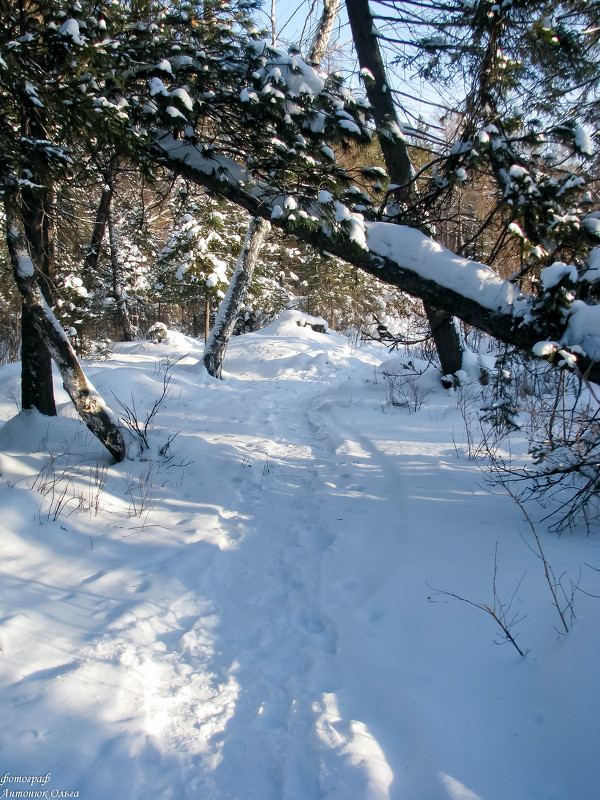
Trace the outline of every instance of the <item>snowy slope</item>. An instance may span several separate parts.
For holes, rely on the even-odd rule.
[[[159,345],[143,342],[121,345],[108,361],[88,364],[89,377],[117,411],[115,396],[144,415],[162,391],[166,366],[171,362],[169,396],[161,406],[150,435],[152,451],[115,466],[74,417],[65,395],[55,421],[30,414],[15,418],[11,394],[18,391],[18,366],[0,368],[2,562],[0,566],[0,692],[4,723],[0,728],[0,779],[7,791],[41,788],[12,779],[51,774],[41,791],[68,790],[87,800],[159,798],[163,800],[476,800],[596,800],[600,778],[596,739],[600,694],[599,599],[577,592],[573,631],[561,638],[540,562],[527,546],[528,528],[516,504],[499,490],[487,491],[484,474],[468,456],[456,395],[435,388],[435,376],[424,376],[423,406],[415,413],[389,405],[387,383],[376,370],[386,351],[352,348],[341,335],[316,333],[285,317],[263,331],[233,340],[222,381],[212,380],[198,369],[199,343],[175,333]],[[547,556],[556,571],[592,594],[600,594],[600,542],[584,535],[549,536],[539,524]],[[435,590],[491,604],[496,547],[498,593],[523,619],[514,630],[527,657],[499,641],[489,614]],[[166,459],[157,451],[177,431]]]

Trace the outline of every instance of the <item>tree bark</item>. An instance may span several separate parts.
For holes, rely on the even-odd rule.
[[[442,369],[442,381],[448,389],[455,383],[447,379],[462,369],[463,349],[459,330],[454,316],[429,303],[424,303],[424,308],[429,324],[431,335],[434,341]]]
[[[67,336],[59,324],[44,297],[37,280],[34,264],[27,250],[25,237],[19,228],[18,222],[14,214],[7,209],[7,241],[11,262],[16,283],[27,311],[29,322],[35,330],[39,341],[57,365],[63,380],[63,385],[83,420],[92,433],[99,439],[117,461],[121,461],[125,456],[125,444],[117,418],[105,405],[93,386],[87,381]]]
[[[387,81],[387,75],[374,29],[374,20],[369,9],[368,0],[346,0],[346,7],[355,48],[361,69],[368,71],[363,78],[385,163],[391,182],[400,187],[395,194],[400,200],[408,200],[411,193],[412,167],[407,147],[402,137],[395,133],[394,126],[399,126],[393,96]]]
[[[210,334],[210,298],[208,292],[208,286],[205,289],[205,305],[204,324],[204,336],[205,344],[208,343],[209,338]]]
[[[54,258],[53,234],[52,197],[51,183],[47,183],[44,190],[39,185],[45,182],[39,179],[44,172],[44,158],[36,148],[26,148],[22,146],[20,153],[20,168],[22,175],[30,179],[24,181],[20,188],[21,212],[24,234],[32,257],[37,267],[37,276],[44,296],[48,304],[52,305],[51,276]],[[53,388],[51,359],[40,342],[28,308],[22,303],[21,327],[22,345],[21,353],[22,373],[21,379],[22,409],[34,408],[48,416],[56,416],[56,409]],[[46,139],[46,135],[40,110],[32,101],[30,96],[23,95],[20,128],[20,143]],[[27,31],[27,19],[24,5],[19,4],[21,34],[25,35]]]
[[[227,345],[232,334],[238,317],[240,309],[244,302],[264,237],[270,227],[269,223],[260,218],[254,217],[249,226],[243,247],[237,262],[235,271],[230,282],[228,290],[219,308],[217,318],[208,338],[203,357],[203,362],[210,375],[216,378],[221,378],[223,362]]]
[[[118,166],[118,160],[116,156],[113,156],[104,177],[105,183],[99,202],[89,247],[84,264],[84,270],[90,272],[96,269],[99,258],[101,246],[103,241],[108,224],[110,211],[114,192],[114,183]]]
[[[307,62],[314,67],[318,67],[321,63],[326,54],[334,23],[338,13],[341,4],[341,0],[324,0],[323,7],[323,11],[317,32],[313,40]]]
[[[347,12],[360,67],[370,72],[363,77],[388,174],[392,183],[399,187],[395,192],[395,197],[400,201],[408,201],[412,190],[412,167],[408,150],[403,138],[395,132],[399,128],[393,96],[387,81],[387,76],[374,27],[374,21],[369,8],[368,0],[346,0]],[[440,362],[442,375],[452,375],[462,368],[463,350],[460,335],[452,315],[425,302],[425,310]]]
[[[41,413],[48,416],[56,416],[56,407],[54,398],[51,359],[46,349],[42,346],[28,306],[22,302],[21,321],[22,346],[21,351],[21,396],[23,409],[35,408]],[[21,204],[24,231],[29,250],[37,267],[40,289],[47,303],[52,306],[51,276],[54,258],[53,231],[51,193],[45,190],[39,195],[26,187],[22,187]]]
[[[53,389],[52,362],[47,350],[41,343],[29,306],[22,299],[21,310],[21,407],[25,410],[34,408],[46,416],[56,416],[56,408]]]

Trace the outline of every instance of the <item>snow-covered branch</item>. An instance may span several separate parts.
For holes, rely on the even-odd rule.
[[[306,209],[299,208],[293,199],[287,202],[284,196],[272,194],[267,187],[256,184],[250,171],[222,156],[205,155],[202,146],[167,136],[156,139],[154,150],[155,159],[175,172],[242,206],[252,214],[269,220],[276,226],[320,249],[331,253],[389,284],[451,313],[471,325],[509,344],[532,351],[542,341],[552,342],[543,354],[553,350],[559,363],[564,360],[566,351],[574,352],[580,370],[595,382],[600,382],[600,366],[594,362],[600,358],[600,306],[591,306],[577,300],[566,314],[562,329],[557,331],[555,319],[551,326],[542,316],[535,313],[536,298],[524,294],[511,283],[500,278],[490,267],[453,254],[431,238],[412,228],[383,222],[365,222],[358,213],[344,221],[338,204],[334,203],[336,224],[331,222],[331,202],[316,202]],[[539,355],[539,345],[534,352]]]

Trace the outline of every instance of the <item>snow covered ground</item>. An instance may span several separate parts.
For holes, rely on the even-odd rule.
[[[484,474],[467,453],[466,434],[455,393],[438,389],[434,374],[421,379],[416,413],[389,404],[389,386],[376,368],[387,352],[370,348],[352,349],[345,338],[300,327],[285,317],[268,328],[232,341],[222,382],[211,379],[197,368],[200,344],[175,333],[159,345],[146,342],[119,345],[111,359],[87,365],[88,375],[113,408],[134,402],[141,422],[162,391],[166,368],[171,376],[168,396],[153,420],[149,453],[115,466],[76,419],[65,395],[59,392],[60,416],[52,421],[31,413],[14,418],[19,365],[0,368],[1,527],[0,598],[0,791],[64,792],[90,800],[318,800],[596,800],[600,790],[597,730],[600,707],[600,599],[600,541],[582,532],[555,537],[538,525],[548,560],[565,585],[577,581],[574,627],[566,637],[556,634],[559,623],[523,513],[501,489],[488,491]],[[497,594],[521,620],[513,629],[524,658],[509,644],[498,645],[500,630],[487,612],[439,592],[451,592],[475,603],[492,605],[495,553]],[[48,776],[46,784],[17,782],[31,776]],[[165,459],[157,451],[177,432]]]

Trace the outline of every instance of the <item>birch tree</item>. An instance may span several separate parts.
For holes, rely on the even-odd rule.
[[[256,261],[265,236],[271,226],[266,220],[260,217],[254,217],[250,222],[243,247],[237,261],[236,267],[225,296],[220,305],[215,323],[210,332],[206,345],[203,357],[203,363],[210,375],[217,378],[221,378],[222,366],[227,345],[230,339],[236,324],[240,310],[244,303]]]
[[[208,336],[202,362],[211,376],[220,378],[228,341],[233,333],[235,325],[246,298],[248,289],[264,238],[269,229],[269,222],[256,216],[250,223],[241,254],[238,259],[228,291],[220,306],[214,328]],[[308,63],[316,67],[320,64],[326,52],[332,29],[342,0],[324,0],[323,12],[307,58]],[[271,13],[273,37],[273,45],[275,45],[275,20],[273,3]]]

